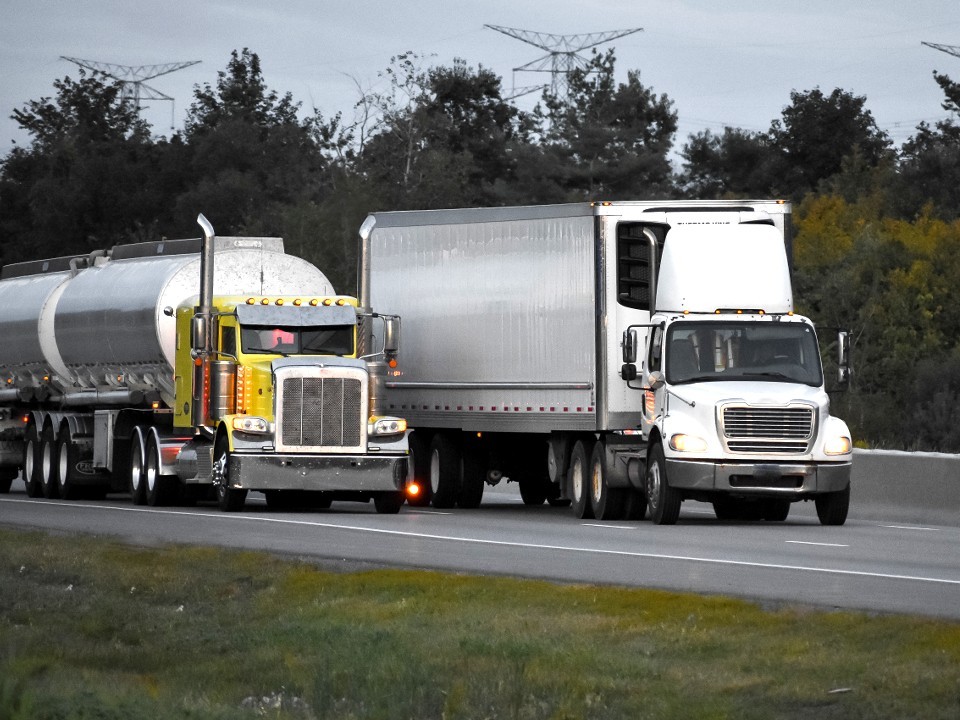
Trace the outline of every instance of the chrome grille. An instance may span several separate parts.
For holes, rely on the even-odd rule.
[[[814,409],[808,406],[772,407],[726,406],[722,413],[723,435],[729,450],[735,452],[754,453],[766,452],[781,453],[804,453],[809,451],[814,432]]]
[[[300,448],[355,448],[363,442],[362,414],[362,384],[359,379],[339,377],[295,377],[284,378],[281,385],[280,434],[282,446]]]

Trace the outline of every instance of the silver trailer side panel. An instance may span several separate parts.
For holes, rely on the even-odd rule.
[[[596,341],[595,220],[588,206],[582,204],[549,209],[527,208],[377,214],[369,242],[370,302],[378,311],[402,316],[403,337],[399,369],[387,382],[389,412],[406,417],[412,425],[479,430],[546,432],[559,429],[593,430],[596,426]]]

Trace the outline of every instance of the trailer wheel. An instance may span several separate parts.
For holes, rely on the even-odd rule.
[[[163,506],[171,504],[176,494],[178,480],[174,477],[162,475],[162,468],[159,445],[155,434],[151,432],[147,438],[144,470],[145,490],[147,504],[153,507]]]
[[[404,494],[400,492],[383,492],[375,494],[373,499],[375,508],[378,514],[398,514],[404,502]]]
[[[439,433],[434,438],[431,444],[430,453],[429,475],[434,508],[453,508],[456,502],[461,488],[462,460],[460,450],[453,441],[445,434]]]
[[[462,468],[461,487],[457,501],[458,507],[470,509],[480,507],[485,487],[487,471],[486,453],[482,447],[472,447],[468,444],[463,450],[462,457]]]
[[[145,505],[147,501],[146,492],[145,465],[144,461],[146,453],[142,427],[137,426],[131,435],[130,444],[129,479],[129,488],[133,503],[137,505]]]
[[[35,423],[31,422],[26,429],[24,445],[23,464],[23,476],[28,497],[35,498],[41,497],[43,493],[39,473],[40,443],[38,430]]]
[[[411,506],[424,507],[430,504],[432,497],[432,492],[430,480],[430,449],[425,436],[422,432],[413,431],[408,437],[408,445],[409,449],[407,487],[416,482],[419,492],[414,496],[408,497],[407,501]]]
[[[55,499],[59,497],[59,493],[55,475],[55,458],[56,442],[51,424],[46,425],[40,434],[39,477],[43,496],[48,499]]]
[[[600,520],[619,520],[623,518],[625,511],[626,493],[625,489],[617,488],[610,488],[608,482],[610,469],[607,464],[607,456],[604,442],[602,440],[595,443],[591,457],[590,474],[590,499],[594,517]]]
[[[8,494],[13,481],[19,477],[20,472],[18,467],[4,467],[0,469],[0,494]]]
[[[651,447],[647,465],[647,497],[652,521],[658,525],[671,525],[676,523],[679,515],[682,497],[679,491],[668,486],[664,453],[661,444],[657,443]]]
[[[593,443],[592,439],[582,439],[576,441],[571,452],[568,474],[568,484],[569,490],[568,494],[571,499],[571,506],[576,517],[583,519],[589,519],[593,517],[593,510],[590,498],[589,484],[590,464]]]
[[[79,494],[81,488],[76,484],[74,476],[78,459],[78,449],[72,440],[68,425],[62,425],[56,439],[56,446],[55,479],[60,497],[67,499],[75,499]]]
[[[850,490],[849,485],[845,490],[816,496],[815,503],[818,517],[822,525],[840,526],[844,524],[847,517],[849,506]]]
[[[236,512],[243,509],[248,490],[229,488],[229,442],[226,434],[221,433],[217,438],[215,445],[213,475],[219,509],[225,512]]]

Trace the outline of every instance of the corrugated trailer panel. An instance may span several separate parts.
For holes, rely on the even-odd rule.
[[[596,385],[595,221],[592,213],[547,217],[537,211],[524,218],[490,209],[464,212],[472,222],[458,221],[457,212],[379,214],[370,241],[371,302],[378,311],[402,316],[403,337],[399,376],[391,377],[387,387],[389,410],[408,418],[412,425],[479,430],[549,431],[559,429],[595,429]]]

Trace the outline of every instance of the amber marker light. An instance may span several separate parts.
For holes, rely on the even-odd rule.
[[[263,306],[269,305],[269,301],[268,298],[262,298],[260,302]]]
[[[300,298],[297,298],[293,300],[293,305],[297,307],[301,306],[302,302]]]
[[[318,299],[314,298],[315,299],[311,299],[309,303],[312,306],[317,306],[319,302]]]
[[[329,298],[325,298],[323,301],[323,305],[326,306],[331,306],[333,301]]]
[[[408,484],[406,489],[406,493],[409,498],[416,498],[421,494],[421,490],[420,486],[417,482],[413,482]]]
[[[246,304],[250,305],[254,305],[256,302],[255,298],[251,297],[246,300]]]

